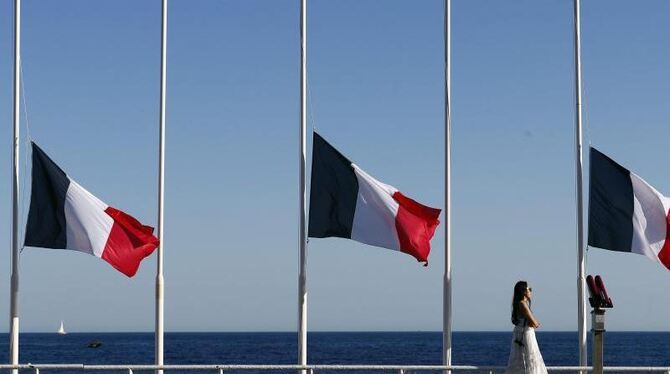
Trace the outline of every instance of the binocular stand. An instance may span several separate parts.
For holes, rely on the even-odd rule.
[[[592,358],[593,374],[603,374],[603,369],[604,363],[603,359],[605,324],[605,309],[597,307],[591,311],[592,319]]]

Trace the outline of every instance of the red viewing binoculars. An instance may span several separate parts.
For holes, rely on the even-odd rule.
[[[596,308],[612,308],[613,304],[611,299],[608,295],[603,281],[599,274],[594,277],[588,274],[586,281],[589,291],[589,300],[591,307]]]

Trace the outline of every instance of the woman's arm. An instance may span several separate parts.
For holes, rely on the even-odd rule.
[[[520,301],[521,312],[526,319],[529,323],[529,326],[534,328],[538,328],[540,325],[539,321],[535,318],[530,309],[525,301]]]

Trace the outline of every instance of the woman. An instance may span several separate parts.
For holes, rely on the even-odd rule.
[[[512,342],[506,374],[546,374],[547,371],[536,340],[535,331],[540,325],[539,321],[535,318],[530,309],[532,294],[532,290],[526,281],[520,281],[515,284],[512,305],[512,313],[511,318],[512,322],[515,326],[513,331]]]

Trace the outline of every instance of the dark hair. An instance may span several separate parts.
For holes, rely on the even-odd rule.
[[[521,317],[519,311],[519,306],[520,302],[524,299],[525,293],[528,287],[528,283],[525,281],[519,281],[514,285],[514,290],[512,302],[512,308],[511,321],[515,326]],[[529,301],[529,309],[530,307],[530,299]]]

